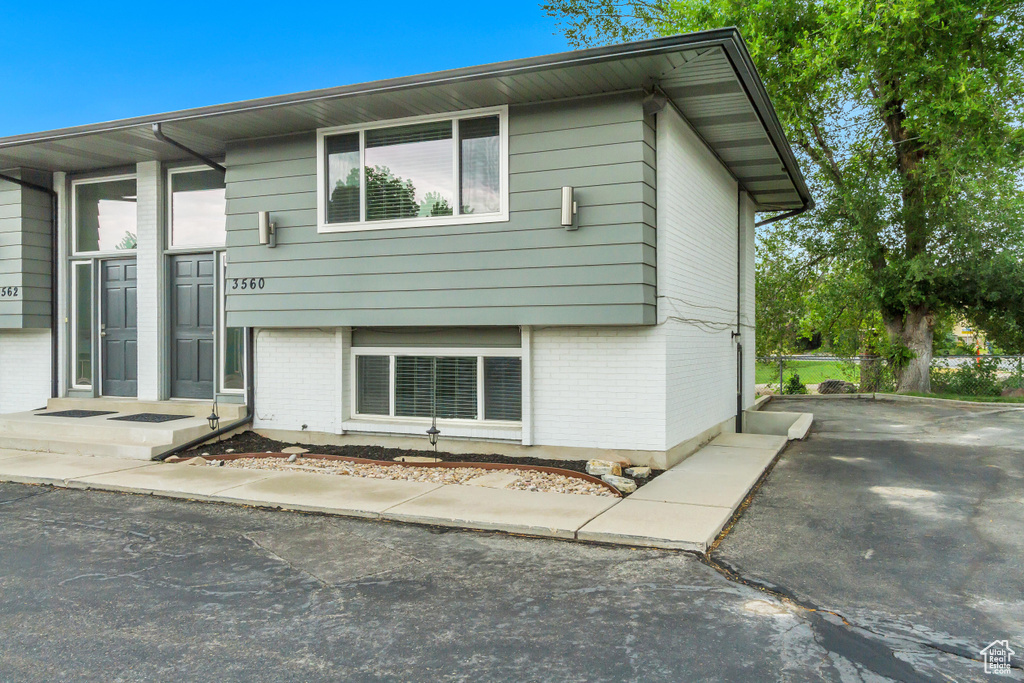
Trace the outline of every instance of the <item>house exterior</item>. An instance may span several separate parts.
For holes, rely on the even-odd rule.
[[[250,402],[256,429],[327,435],[423,435],[435,416],[443,438],[478,439],[578,457],[595,448],[626,452],[634,462],[671,462],[717,433],[736,429],[738,413],[754,401],[754,225],[757,212],[801,211],[812,203],[803,179],[739,33],[726,29],[0,139],[0,318],[0,413],[36,409],[53,397]]]

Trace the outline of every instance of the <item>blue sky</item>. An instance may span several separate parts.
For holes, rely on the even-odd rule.
[[[5,60],[0,75],[0,137],[147,114],[557,52],[569,49],[554,20],[545,15],[537,2],[488,2],[479,0],[442,3],[386,2],[306,2],[246,3],[183,1],[170,3],[36,2],[5,3],[0,18],[0,48]]]

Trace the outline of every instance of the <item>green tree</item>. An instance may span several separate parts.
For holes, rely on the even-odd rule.
[[[427,216],[449,216],[453,215],[453,210],[449,201],[438,192],[429,192],[424,196],[424,200],[421,204],[420,215]]]
[[[137,236],[129,231],[126,231],[124,235],[115,248],[117,250],[133,250],[137,248]]]
[[[419,215],[420,207],[415,198],[416,192],[413,182],[394,175],[389,168],[382,166],[371,167],[367,166],[365,170],[366,194],[366,221],[389,220],[415,217]]]
[[[898,372],[898,391],[928,391],[934,317],[950,309],[970,310],[972,319],[1024,328],[1024,307],[1013,308],[1024,296],[1019,172],[1022,149],[1022,6],[1019,0],[676,0],[669,1],[555,0],[542,7],[561,20],[569,41],[580,46],[727,26],[739,27],[805,170],[820,208],[807,224],[819,232],[802,240],[809,258],[838,258],[864,286],[887,331],[894,355],[905,360]]]

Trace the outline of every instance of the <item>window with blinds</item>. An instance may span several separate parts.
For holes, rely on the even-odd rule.
[[[390,415],[390,356],[357,356],[358,387],[356,404],[357,410],[360,414],[381,415]]]
[[[504,109],[494,114],[451,117],[407,125],[322,131],[320,135],[322,193],[321,226],[359,224],[364,229],[385,223],[413,224],[459,221],[502,219],[506,203],[502,193],[502,178],[507,164],[502,153],[502,121],[505,114]]]
[[[484,369],[485,420],[494,420],[520,421],[522,414],[522,390],[521,357],[485,357],[483,361]]]
[[[397,356],[395,370],[395,416],[431,417],[435,408],[437,417],[443,419],[477,419],[477,357],[425,357]]]
[[[360,354],[356,356],[355,398],[357,414],[402,417],[429,418],[436,414],[438,419],[520,421],[522,413],[521,362],[520,357],[462,356],[421,356]]]

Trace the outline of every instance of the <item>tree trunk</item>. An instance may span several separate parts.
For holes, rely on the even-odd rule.
[[[918,392],[930,393],[930,368],[932,357],[933,325],[934,320],[931,312],[923,307],[913,307],[900,316],[886,317],[885,323],[891,340],[900,343],[910,349],[914,356],[901,368],[895,368],[897,382],[897,393]]]

